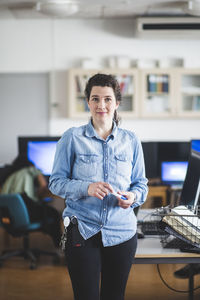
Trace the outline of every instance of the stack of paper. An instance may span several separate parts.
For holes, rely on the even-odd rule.
[[[200,218],[191,211],[184,206],[179,206],[177,207],[172,209],[170,213],[168,215],[164,216],[162,220],[166,223],[175,231],[189,241],[196,244],[200,244]]]

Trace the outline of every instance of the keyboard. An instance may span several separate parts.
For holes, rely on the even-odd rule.
[[[143,221],[141,225],[141,231],[142,231],[144,235],[158,235],[160,234],[159,225],[159,221],[155,220],[151,220],[153,221]]]

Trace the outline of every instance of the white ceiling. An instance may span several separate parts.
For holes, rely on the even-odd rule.
[[[184,9],[187,5],[188,1],[177,1],[167,0],[163,1],[155,0],[79,0],[79,11],[72,16],[68,16],[67,18],[121,18],[130,17],[134,18],[139,16],[164,15],[172,16],[177,15],[181,16],[186,14]],[[39,12],[35,9],[37,0],[0,0],[0,19],[5,19],[9,18],[22,19],[48,18],[46,16]],[[47,0],[40,0],[40,2],[44,2]]]

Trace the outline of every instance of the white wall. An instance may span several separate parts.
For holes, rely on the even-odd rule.
[[[159,39],[154,38],[143,40],[145,39],[134,38],[134,23],[131,19],[126,20],[122,19],[106,20],[75,20],[0,20],[0,36],[1,40],[0,47],[0,72],[45,71],[55,68],[59,70],[65,70],[71,67],[77,66],[81,58],[88,57],[97,58],[103,58],[115,55],[127,55],[134,59],[143,58],[160,58],[168,56],[182,57],[185,61],[185,66],[200,67],[200,58],[199,54],[200,48],[200,38],[188,39],[187,38]]]
[[[47,73],[22,73],[18,74],[12,73],[0,74],[0,166],[12,162],[17,155],[18,149],[18,136],[28,136],[32,135],[39,136],[48,134],[49,126],[48,106],[49,92],[49,77]]]
[[[52,60],[52,48],[51,25],[51,21],[30,21],[14,20],[0,20],[0,37],[1,41],[0,46],[0,72],[30,72],[47,71],[51,68]]]
[[[0,20],[0,73],[10,72],[34,72],[55,71],[56,77],[52,79],[51,92],[52,96],[49,102],[58,102],[59,106],[53,110],[54,119],[50,120],[49,125],[49,130],[52,135],[62,134],[69,127],[82,124],[84,121],[74,121],[65,118],[66,104],[67,99],[66,74],[67,69],[73,67],[78,67],[81,58],[89,57],[103,61],[104,58],[115,55],[128,55],[131,59],[148,58],[155,58],[157,59],[170,56],[183,58],[186,67],[200,67],[200,39],[195,38],[185,39],[174,38],[170,39],[139,39],[134,37],[134,23],[132,19],[125,20],[121,19],[117,20],[72,20]],[[188,140],[192,138],[200,138],[199,127],[200,129],[200,120],[196,119],[176,120],[124,120],[121,126],[133,129],[144,140]]]
[[[178,120],[174,119],[166,120],[153,120],[122,120],[120,126],[123,128],[134,131],[141,140],[146,141],[188,141],[195,138],[200,139],[200,120]],[[85,121],[81,120],[59,119],[55,119],[50,122],[50,131],[52,135],[58,136],[62,135],[65,130],[73,126],[77,126],[85,124]]]

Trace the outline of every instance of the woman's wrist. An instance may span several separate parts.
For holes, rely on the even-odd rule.
[[[133,195],[132,198],[133,201],[131,205],[135,203],[136,201],[137,196],[135,192],[132,191],[131,194]]]

